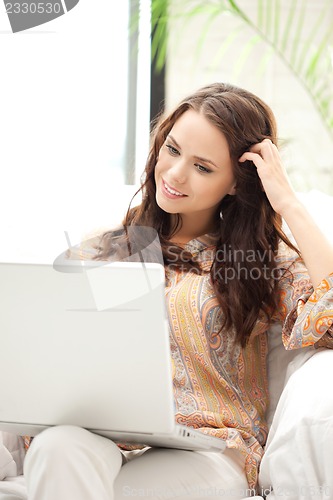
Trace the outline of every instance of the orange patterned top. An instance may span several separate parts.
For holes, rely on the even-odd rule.
[[[268,431],[265,416],[268,405],[268,385],[266,367],[268,323],[258,320],[246,349],[235,344],[233,331],[218,333],[221,325],[221,311],[211,283],[209,271],[213,260],[215,249],[208,235],[184,245],[206,273],[199,275],[194,271],[183,271],[170,266],[166,268],[166,299],[169,318],[174,391],[177,422],[199,429],[206,433],[226,440],[228,447],[237,449],[245,456],[245,470],[250,488],[256,488],[258,469]],[[294,278],[288,273],[280,282],[281,306],[274,320],[283,324],[283,342],[287,349],[311,345],[318,341],[333,324],[333,273],[328,277],[313,291],[304,263],[297,255],[283,244],[278,257],[278,267],[289,268]]]

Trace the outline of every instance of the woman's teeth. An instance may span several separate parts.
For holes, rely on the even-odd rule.
[[[179,196],[184,196],[183,194],[173,190],[174,189],[169,188],[164,182],[164,186],[167,191],[171,194]]]

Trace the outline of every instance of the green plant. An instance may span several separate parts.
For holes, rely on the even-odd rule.
[[[220,18],[221,25],[227,19],[226,14],[233,15],[250,28],[252,34],[239,55],[239,64],[243,64],[250,55],[253,48],[260,41],[265,42],[267,50],[262,55],[261,63],[262,67],[273,54],[280,58],[307,92],[330,134],[333,140],[333,47],[333,0],[326,0],[322,9],[316,16],[312,16],[311,8],[317,0],[258,0],[251,3],[239,0],[156,0],[152,0],[152,52],[158,69],[165,64],[167,55],[168,37],[168,22],[172,20],[171,16],[181,17],[184,23],[198,16],[205,20],[195,42],[198,49],[202,48],[211,24]],[[223,41],[222,47],[216,51],[221,55],[230,43],[232,37],[237,38],[236,32]],[[172,3],[172,15],[168,9],[168,3]],[[257,11],[253,17],[254,4]]]

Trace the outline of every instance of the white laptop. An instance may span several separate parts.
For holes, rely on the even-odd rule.
[[[50,426],[65,424],[81,426],[116,441],[193,450],[205,450],[224,451],[225,441],[175,423],[168,330],[165,309],[164,286],[164,270],[162,265],[149,263],[118,262],[92,267],[70,261],[59,269],[47,264],[0,263],[0,430],[32,436]]]

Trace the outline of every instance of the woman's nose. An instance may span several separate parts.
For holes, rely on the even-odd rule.
[[[175,183],[182,184],[186,181],[187,175],[187,167],[185,162],[183,159],[179,159],[175,164],[173,164],[171,171],[171,179],[169,180],[173,180]]]

